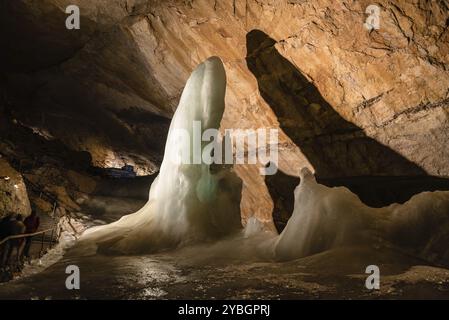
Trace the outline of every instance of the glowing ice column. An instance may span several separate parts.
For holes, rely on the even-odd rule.
[[[221,167],[212,171],[209,165],[202,162],[195,153],[195,146],[201,153],[207,144],[197,140],[202,138],[195,136],[195,126],[201,125],[201,134],[206,130],[212,128],[218,129],[224,110],[224,102],[226,83],[225,71],[221,60],[216,57],[211,57],[196,68],[188,80],[171,123],[165,149],[164,157],[158,176],[152,184],[148,203],[137,212],[123,217],[114,223],[89,230],[81,237],[80,245],[90,246],[94,249],[124,253],[149,252],[175,246],[181,243],[214,238],[228,234],[241,228],[240,215],[241,180],[228,168]],[[186,160],[186,154],[188,161],[181,162],[176,160],[182,158]],[[180,137],[180,133],[186,133]]]

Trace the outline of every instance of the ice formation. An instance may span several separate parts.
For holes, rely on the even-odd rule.
[[[339,246],[359,244],[399,246],[425,258],[449,263],[449,251],[447,245],[449,238],[449,192],[427,192],[415,196],[403,205],[396,204],[383,208],[372,208],[363,204],[357,196],[344,187],[331,188],[318,184],[310,170],[304,167],[300,173],[301,181],[295,192],[294,212],[280,236],[264,229],[263,224],[251,217],[245,229],[241,231],[240,216],[241,181],[228,166],[198,164],[191,158],[188,162],[178,160],[186,155],[194,157],[194,123],[201,122],[201,133],[211,128],[218,128],[224,111],[224,101],[226,82],[225,71],[220,59],[213,56],[197,67],[188,80],[170,126],[163,160],[158,177],[152,184],[147,204],[138,212],[125,216],[116,222],[105,226],[89,229],[80,240],[77,248],[123,253],[153,252],[188,243],[195,243],[201,247],[192,248],[193,256],[231,258],[292,260],[328,250]],[[207,241],[231,234],[235,236],[213,244]],[[179,135],[180,130],[188,133],[189,141]],[[206,143],[201,142],[200,151],[208,150]]]
[[[382,208],[374,208],[366,206],[358,197],[346,188],[342,187],[331,188],[318,184],[309,169],[303,168],[300,173],[301,181],[299,185],[295,190],[295,198],[294,211],[285,228],[276,241],[274,247],[275,257],[280,260],[289,260],[303,257],[344,245],[360,245],[393,246],[398,249],[406,251],[423,258],[445,264],[449,264],[449,249],[447,245],[449,238],[449,192],[424,192],[413,197],[404,204],[395,204]]]
[[[280,235],[275,248],[276,258],[284,260],[288,260],[302,257],[323,251],[330,248],[352,242],[361,236],[359,232],[365,229],[371,217],[371,208],[365,207],[358,197],[345,188],[329,188],[316,182],[312,172],[307,168],[303,168],[300,175],[301,181],[295,191],[294,211],[285,228]],[[365,237],[367,233],[362,233]]]
[[[197,67],[188,80],[184,89],[177,109],[171,122],[162,164],[158,175],[151,187],[148,201],[144,207],[135,213],[125,216],[111,224],[90,229],[81,238],[77,248],[89,247],[94,250],[123,253],[152,252],[199,240],[211,239],[230,234],[241,228],[240,210],[241,181],[229,167],[203,164],[186,164],[176,160],[180,155],[193,154],[193,123],[200,120],[202,132],[210,128],[218,129],[223,115],[226,84],[225,70],[220,59],[216,57],[211,57]],[[184,131],[190,135],[191,143],[179,139],[179,132]],[[201,150],[208,144],[202,143]]]

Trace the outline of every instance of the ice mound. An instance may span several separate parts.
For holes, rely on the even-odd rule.
[[[449,249],[447,245],[449,238],[449,192],[426,192],[416,195],[404,204],[395,204],[382,208],[371,208],[362,203],[358,197],[346,188],[342,187],[331,188],[318,184],[309,169],[303,168],[300,173],[301,181],[295,191],[295,201],[293,214],[276,242],[274,250],[276,258],[282,260],[290,260],[307,256],[337,247],[364,244],[376,246],[387,246],[396,248],[426,259],[449,265]]]
[[[375,225],[368,227],[374,214],[373,209],[365,206],[358,197],[347,189],[342,187],[336,188],[329,188],[316,182],[314,175],[308,168],[303,168],[300,174],[301,182],[295,190],[294,211],[285,228],[280,235],[275,248],[276,257],[282,260],[288,260],[303,257],[330,249],[334,247],[359,241],[363,238],[368,238],[374,233]]]

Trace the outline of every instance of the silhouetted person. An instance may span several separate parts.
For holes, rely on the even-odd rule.
[[[4,217],[0,220],[0,241],[7,237],[8,231],[7,232],[8,228],[9,222],[12,218],[12,214],[10,214]]]
[[[27,234],[36,232],[38,230],[40,223],[40,219],[35,210],[33,209],[30,215],[24,221],[25,226],[26,228],[25,233]],[[32,236],[28,236],[30,237],[26,237],[23,251],[23,255],[26,259],[30,257],[29,253],[31,246],[32,240]]]
[[[24,224],[22,215],[18,214],[15,220],[9,220],[7,231],[8,231],[8,236],[20,235],[25,233],[26,228]],[[21,250],[23,246],[23,238],[19,238],[17,239],[12,239],[8,241],[8,251],[6,260],[6,264],[9,264],[10,258],[12,254],[14,249],[16,249],[16,261],[18,266],[20,266]]]

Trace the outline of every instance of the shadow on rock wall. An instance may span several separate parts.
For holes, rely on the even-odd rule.
[[[247,34],[247,64],[249,69],[257,79],[260,94],[277,116],[281,128],[300,149],[315,169],[318,182],[331,186],[345,186],[358,195],[362,201],[371,206],[380,207],[396,202],[405,202],[414,194],[427,190],[449,190],[449,180],[428,176],[424,170],[388,147],[367,136],[362,129],[341,117],[323,97],[315,86],[290,62],[279,53],[275,47],[276,41],[260,30],[253,30]],[[293,209],[294,189],[299,183],[299,178],[287,175],[279,170],[275,176],[266,176],[266,183],[274,203],[273,218],[278,231],[282,230],[289,218]]]

